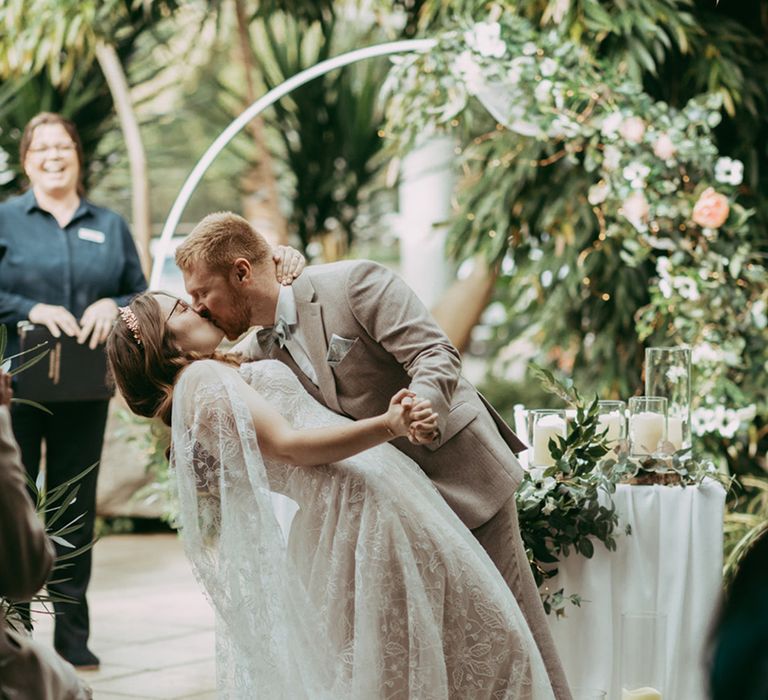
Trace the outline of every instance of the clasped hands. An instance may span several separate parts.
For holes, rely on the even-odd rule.
[[[88,306],[82,316],[79,323],[70,311],[63,306],[38,303],[29,311],[29,320],[33,323],[46,326],[51,334],[56,338],[60,337],[62,332],[69,336],[77,338],[77,342],[82,344],[90,337],[89,348],[94,349],[106,340],[118,311],[117,303],[112,298],[102,298]]]
[[[438,415],[432,408],[430,400],[418,397],[415,393],[407,389],[401,389],[392,397],[387,415],[387,422],[388,428],[394,435],[407,436],[410,442],[417,445],[432,443],[438,436],[437,421]]]

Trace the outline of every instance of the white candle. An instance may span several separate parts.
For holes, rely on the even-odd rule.
[[[667,428],[667,440],[674,446],[675,452],[683,448],[683,420],[682,418],[671,416],[673,417],[668,417]]]
[[[618,412],[613,412],[606,414],[602,414],[598,416],[598,423],[600,427],[600,432],[605,432],[604,438],[609,449],[614,448],[621,437],[623,418]]]
[[[632,443],[632,450],[633,454],[649,454],[655,452],[660,441],[664,438],[665,418],[662,414],[647,411],[635,414],[630,417],[630,436]]]
[[[553,465],[555,461],[550,452],[548,444],[550,439],[555,439],[559,437],[565,438],[566,434],[566,423],[560,416],[554,415],[545,415],[537,421],[534,427],[532,465],[535,466],[549,466]]]
[[[662,694],[657,690],[650,687],[641,687],[633,690],[622,689],[622,700],[662,700]]]

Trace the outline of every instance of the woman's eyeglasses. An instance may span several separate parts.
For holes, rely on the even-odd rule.
[[[66,143],[46,145],[33,146],[28,149],[28,152],[38,156],[49,152],[55,151],[59,153],[65,153],[63,154],[74,152],[76,147],[74,143],[70,142],[71,143]]]

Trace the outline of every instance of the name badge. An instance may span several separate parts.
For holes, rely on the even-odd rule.
[[[100,231],[84,227],[81,227],[78,232],[78,236],[80,239],[96,243],[103,244],[105,241],[105,234]]]

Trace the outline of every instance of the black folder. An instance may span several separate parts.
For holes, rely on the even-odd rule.
[[[42,343],[47,345],[15,360],[15,364],[27,361],[46,348],[50,351],[46,357],[15,376],[14,396],[43,403],[50,402],[98,400],[108,400],[114,393],[108,375],[106,352],[103,343],[92,350],[87,343],[78,344],[76,338],[63,334],[56,339],[45,326],[32,324],[28,322],[19,322],[18,327],[21,351],[28,350]]]

